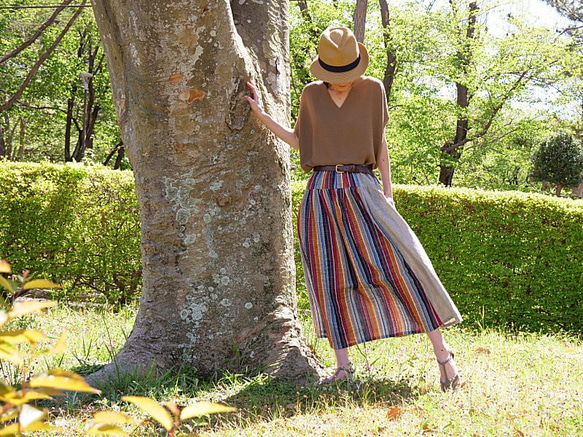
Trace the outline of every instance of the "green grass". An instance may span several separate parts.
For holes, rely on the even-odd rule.
[[[526,334],[507,334],[490,330],[478,332],[455,327],[444,331],[447,340],[454,350],[464,383],[459,392],[443,394],[439,390],[439,372],[426,337],[420,335],[374,342],[353,349],[352,357],[357,369],[356,382],[327,389],[273,383],[265,376],[247,378],[242,375],[223,375],[212,381],[201,381],[187,369],[178,376],[169,375],[137,381],[128,379],[105,389],[102,397],[89,402],[79,402],[69,398],[69,403],[45,404],[51,411],[50,422],[65,429],[56,436],[81,436],[86,423],[95,411],[109,409],[125,412],[138,419],[138,424],[124,428],[134,436],[161,436],[165,435],[154,423],[132,406],[120,401],[121,395],[145,395],[160,401],[173,401],[182,407],[199,399],[223,402],[240,409],[237,413],[226,414],[186,421],[182,432],[213,436],[571,436],[583,435],[583,344],[573,336]],[[31,361],[28,372],[36,374],[54,366],[86,374],[109,360],[131,331],[135,311],[131,308],[116,313],[100,307],[88,308],[61,305],[48,311],[18,321],[20,325],[42,330],[56,339],[63,330],[68,332],[69,351],[63,355]],[[306,320],[306,334],[325,365],[333,367],[333,355],[326,342],[313,338],[310,322]],[[3,363],[2,370],[6,380],[16,379],[16,370]]]

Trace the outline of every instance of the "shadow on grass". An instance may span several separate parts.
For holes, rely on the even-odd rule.
[[[186,370],[158,376],[153,374],[138,378],[127,375],[116,381],[109,381],[106,385],[99,387],[102,391],[101,395],[76,395],[57,406],[71,410],[77,410],[84,407],[96,407],[102,409],[104,405],[118,403],[123,395],[146,396],[161,402],[172,401],[183,407],[193,402],[192,399],[219,402],[238,408],[238,413],[214,415],[197,419],[191,424],[197,432],[208,432],[223,428],[241,428],[264,422],[304,415],[308,415],[343,408],[388,408],[410,402],[423,394],[423,390],[408,379],[370,378],[371,377],[358,378],[349,383],[340,383],[327,387],[322,387],[315,384],[308,387],[299,387],[291,383],[273,381],[269,376],[262,374],[252,377],[235,374],[219,375],[211,381],[199,380],[194,372]],[[97,366],[74,369],[82,374],[96,370]]]
[[[332,411],[337,408],[347,408],[375,407],[384,408],[402,405],[422,395],[422,391],[419,387],[412,385],[411,380],[371,379],[357,379],[350,383],[340,383],[327,387],[322,387],[315,385],[308,387],[297,387],[289,383],[275,382],[266,377],[259,377],[252,380],[238,391],[220,401],[239,409],[239,414],[230,416],[211,416],[206,424],[196,430],[204,432],[217,429],[223,426],[230,426],[243,427],[258,423],[327,411]]]

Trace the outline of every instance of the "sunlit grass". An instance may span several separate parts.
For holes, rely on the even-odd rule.
[[[209,400],[227,403],[238,408],[239,412],[188,421],[182,431],[212,436],[401,436],[409,435],[470,436],[575,436],[583,434],[583,346],[577,338],[565,335],[509,334],[488,330],[477,332],[455,327],[444,331],[447,340],[456,353],[456,360],[462,371],[463,387],[455,393],[439,392],[439,372],[426,337],[421,335],[368,343],[352,350],[352,359],[357,368],[356,382],[327,389],[272,383],[266,375],[249,378],[240,375],[225,375],[214,381],[201,381],[187,369],[178,376],[169,375],[139,381],[127,380],[104,391],[104,397],[89,403],[73,402],[49,405],[53,416],[51,422],[68,430],[57,434],[64,436],[82,435],[85,421],[98,409],[112,409],[130,413],[139,423],[125,429],[133,436],[160,436],[165,434],[135,408],[119,401],[121,395],[146,395],[161,401],[173,401],[183,406],[195,400]],[[128,336],[135,316],[134,308],[116,312],[103,307],[73,308],[62,305],[45,313],[27,317],[19,323],[44,331],[56,339],[64,330],[68,332],[69,350],[63,355],[31,362],[31,371],[37,373],[54,366],[86,373],[109,361]],[[306,334],[325,366],[333,367],[333,355],[326,342],[314,338],[310,324],[306,319]]]

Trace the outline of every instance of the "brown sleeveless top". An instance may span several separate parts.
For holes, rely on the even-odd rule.
[[[355,81],[342,106],[338,107],[331,97],[325,84],[320,81],[310,83],[303,90],[300,102],[300,110],[294,130],[299,139],[300,161],[304,171],[309,172],[313,167],[323,165],[350,164],[366,165],[371,163],[375,168],[379,159],[385,127],[388,121],[388,111],[385,92],[382,82],[375,78],[363,76]]]

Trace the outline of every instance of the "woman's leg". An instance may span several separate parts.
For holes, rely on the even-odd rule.
[[[427,334],[433,346],[434,352],[438,363],[446,363],[439,366],[441,375],[440,380],[443,383],[453,380],[458,373],[458,370],[455,362],[453,359],[449,359],[452,352],[449,347],[445,342],[439,329],[434,330],[427,333]]]
[[[345,349],[334,349],[335,357],[336,355],[337,368],[350,368],[351,364],[349,359],[348,348],[343,348]]]
[[[321,384],[326,385],[332,384],[339,381],[348,380],[352,377],[353,372],[353,368],[351,363],[349,359],[348,348],[342,349],[334,349],[337,364],[335,373],[329,377],[321,381]]]

